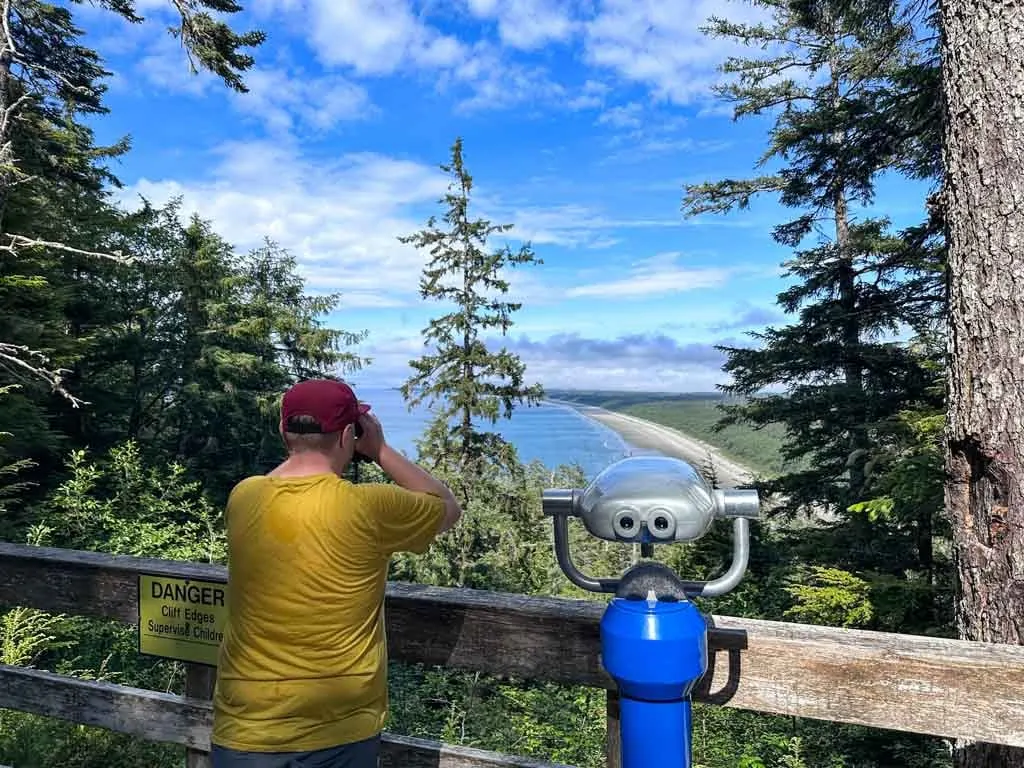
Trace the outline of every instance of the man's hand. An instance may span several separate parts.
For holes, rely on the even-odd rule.
[[[362,430],[362,436],[355,440],[355,450],[372,461],[379,463],[381,451],[385,444],[385,440],[382,426],[374,414],[367,413],[361,416],[359,423]]]

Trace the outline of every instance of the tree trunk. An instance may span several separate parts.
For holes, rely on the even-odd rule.
[[[14,123],[18,108],[18,100],[14,93],[12,71],[12,61],[14,53],[14,42],[8,32],[11,26],[10,9],[7,3],[0,10],[0,65],[0,232],[3,232],[3,223],[6,206],[16,175],[16,159],[13,146]]]
[[[474,432],[472,420],[471,399],[470,391],[476,392],[473,356],[473,320],[469,300],[473,287],[470,263],[465,263],[463,267],[463,292],[462,299],[465,304],[465,309],[462,356],[462,384],[468,391],[459,394],[462,401],[461,441],[460,471],[466,476],[470,465],[476,457],[474,453],[475,449],[470,442]],[[463,242],[465,258],[470,258],[471,246],[470,242]]]
[[[861,324],[858,310],[856,277],[850,232],[850,220],[846,184],[840,170],[835,182],[833,197],[833,210],[836,244],[839,253],[838,282],[839,299],[843,312],[841,328],[844,378],[848,397],[856,399],[855,408],[846,416],[849,425],[848,444],[848,487],[847,504],[861,500],[865,479],[864,467],[869,446],[867,431],[867,416],[864,407],[863,363],[861,353]],[[826,6],[826,28],[831,30],[833,51],[830,57],[830,74],[833,102],[836,109],[841,109],[844,73],[838,50],[840,27],[838,20],[832,19]],[[838,156],[842,156],[842,148],[849,140],[844,130],[833,132],[832,139]],[[854,516],[854,524],[867,522],[862,516]]]
[[[847,388],[848,397],[855,398],[857,407],[848,419],[850,424],[848,441],[849,451],[848,480],[850,502],[861,501],[865,479],[864,467],[869,446],[867,431],[867,415],[863,410],[864,398],[863,366],[860,348],[861,330],[857,304],[857,288],[850,239],[848,207],[844,188],[836,192],[834,199],[834,213],[837,245],[839,249],[841,262],[838,271],[838,287],[843,313],[842,328],[844,380]]]
[[[959,586],[956,616],[961,637],[976,641],[1021,644],[1024,624],[1024,351],[1024,263],[1021,259],[1024,236],[1024,19],[1019,4],[998,0],[942,0],[946,189],[950,294],[949,349],[950,353],[945,502],[954,533]],[[957,742],[954,757],[957,768],[1001,768],[1024,766],[1024,750],[993,745]]]
[[[925,505],[918,510],[916,535],[919,561],[919,568],[925,573],[928,585],[934,585],[934,554],[933,531],[933,509]]]

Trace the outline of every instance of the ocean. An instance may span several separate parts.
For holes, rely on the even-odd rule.
[[[578,463],[588,478],[592,478],[607,465],[632,454],[645,453],[624,441],[616,432],[582,415],[572,407],[545,402],[531,407],[521,405],[516,408],[511,419],[499,418],[495,424],[480,420],[480,428],[498,432],[516,447],[520,460],[527,462],[538,460],[550,468],[563,464]],[[388,443],[411,457],[416,455],[415,440],[421,436],[430,420],[430,414],[423,405],[409,411],[399,391],[388,388],[356,387],[359,399],[372,405],[372,410],[380,420]]]

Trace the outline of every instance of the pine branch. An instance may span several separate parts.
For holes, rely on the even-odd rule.
[[[64,369],[51,370],[48,366],[50,361],[43,353],[25,346],[0,342],[0,367],[14,378],[25,383],[46,382],[52,390],[67,399],[75,408],[88,403],[70,393],[63,385],[63,377],[68,371]]]
[[[90,251],[77,248],[63,243],[28,237],[13,233],[1,233],[0,237],[9,239],[8,244],[0,244],[0,251],[16,254],[19,249],[36,248],[46,248],[89,257],[107,259],[124,264],[129,264],[133,262],[132,257],[125,257],[119,248],[111,252]]]

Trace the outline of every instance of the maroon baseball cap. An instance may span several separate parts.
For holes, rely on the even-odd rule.
[[[299,382],[290,388],[283,396],[281,410],[281,420],[287,431],[295,433],[329,433],[343,430],[347,425],[356,423],[361,415],[367,413],[372,407],[368,404],[360,404],[352,388],[345,383],[329,379],[313,379]],[[315,420],[316,424],[288,423],[296,416],[308,416]]]

